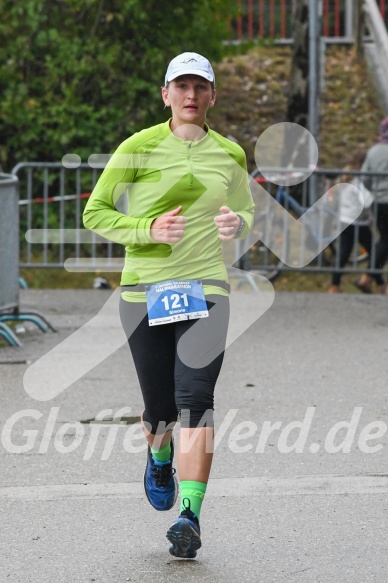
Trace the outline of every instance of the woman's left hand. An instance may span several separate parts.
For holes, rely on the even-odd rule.
[[[225,241],[233,239],[240,225],[240,217],[235,213],[227,206],[223,206],[220,208],[221,214],[215,217],[214,220],[219,232],[220,239]]]

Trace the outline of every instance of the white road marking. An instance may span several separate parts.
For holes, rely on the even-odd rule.
[[[289,495],[311,495],[315,496],[340,495],[388,494],[388,475],[357,475],[353,476],[325,475],[286,477],[264,477],[226,478],[210,480],[206,495],[212,497],[231,497]],[[133,482],[131,483],[96,483],[76,484],[4,487],[0,489],[0,499],[7,500],[41,501],[75,499],[120,498],[139,498],[144,497],[143,482]]]

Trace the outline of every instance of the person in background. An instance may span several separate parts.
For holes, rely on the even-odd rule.
[[[388,259],[388,116],[380,124],[379,131],[378,142],[369,149],[362,167],[362,171],[376,173],[376,175],[366,175],[362,177],[363,182],[366,188],[371,191],[375,201],[374,208],[374,213],[375,219],[379,233],[379,239],[372,253],[372,261],[371,268],[382,269]],[[364,293],[372,293],[372,281],[376,278],[376,274],[372,273],[363,273],[355,282],[356,287]],[[379,293],[386,295],[388,292],[387,283],[378,286]]]
[[[371,251],[372,247],[372,232],[370,226],[372,215],[371,210],[371,206],[373,202],[373,196],[363,183],[359,175],[346,174],[341,178],[340,182],[349,182],[349,186],[342,186],[340,191],[339,212],[339,218],[340,222],[348,225],[339,236],[337,240],[337,251],[339,255],[336,263],[336,267],[343,268],[349,260],[351,253],[356,242],[361,244],[368,254],[369,258],[369,262],[368,267],[370,267]],[[359,170],[364,162],[367,150],[363,149],[359,149],[352,155],[344,169],[345,170]],[[342,291],[340,286],[342,275],[341,271],[334,271],[328,293],[338,293]],[[352,212],[356,205],[357,209],[360,196],[364,209],[355,222],[353,220],[354,212]],[[376,285],[380,286],[384,286],[384,281],[380,273],[375,276]],[[354,185],[358,190],[358,196],[355,195]]]

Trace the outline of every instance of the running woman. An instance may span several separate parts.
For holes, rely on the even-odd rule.
[[[214,430],[214,389],[222,365],[229,318],[229,283],[222,253],[222,241],[246,237],[252,224],[254,207],[249,187],[245,155],[241,147],[210,129],[206,122],[206,113],[216,102],[215,76],[210,62],[199,54],[185,52],[169,63],[161,96],[166,107],[171,107],[172,117],[167,121],[134,134],[118,147],[101,176],[85,208],[84,226],[126,246],[126,253],[121,285],[120,315],[135,365],[144,401],[142,424],[148,447],[144,484],[147,499],[156,510],[165,511],[174,507],[178,494],[172,434],[178,415],[180,420],[177,460],[180,497],[180,514],[167,531],[171,555],[193,559],[201,545],[200,516],[213,458]],[[128,202],[128,211],[125,215],[116,208],[117,201],[125,192]]]

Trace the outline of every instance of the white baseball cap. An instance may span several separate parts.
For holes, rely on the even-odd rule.
[[[199,54],[191,52],[185,52],[174,58],[169,64],[165,78],[165,84],[182,75],[197,75],[202,77],[211,82],[215,82],[215,77],[213,69],[209,61],[204,57]]]

